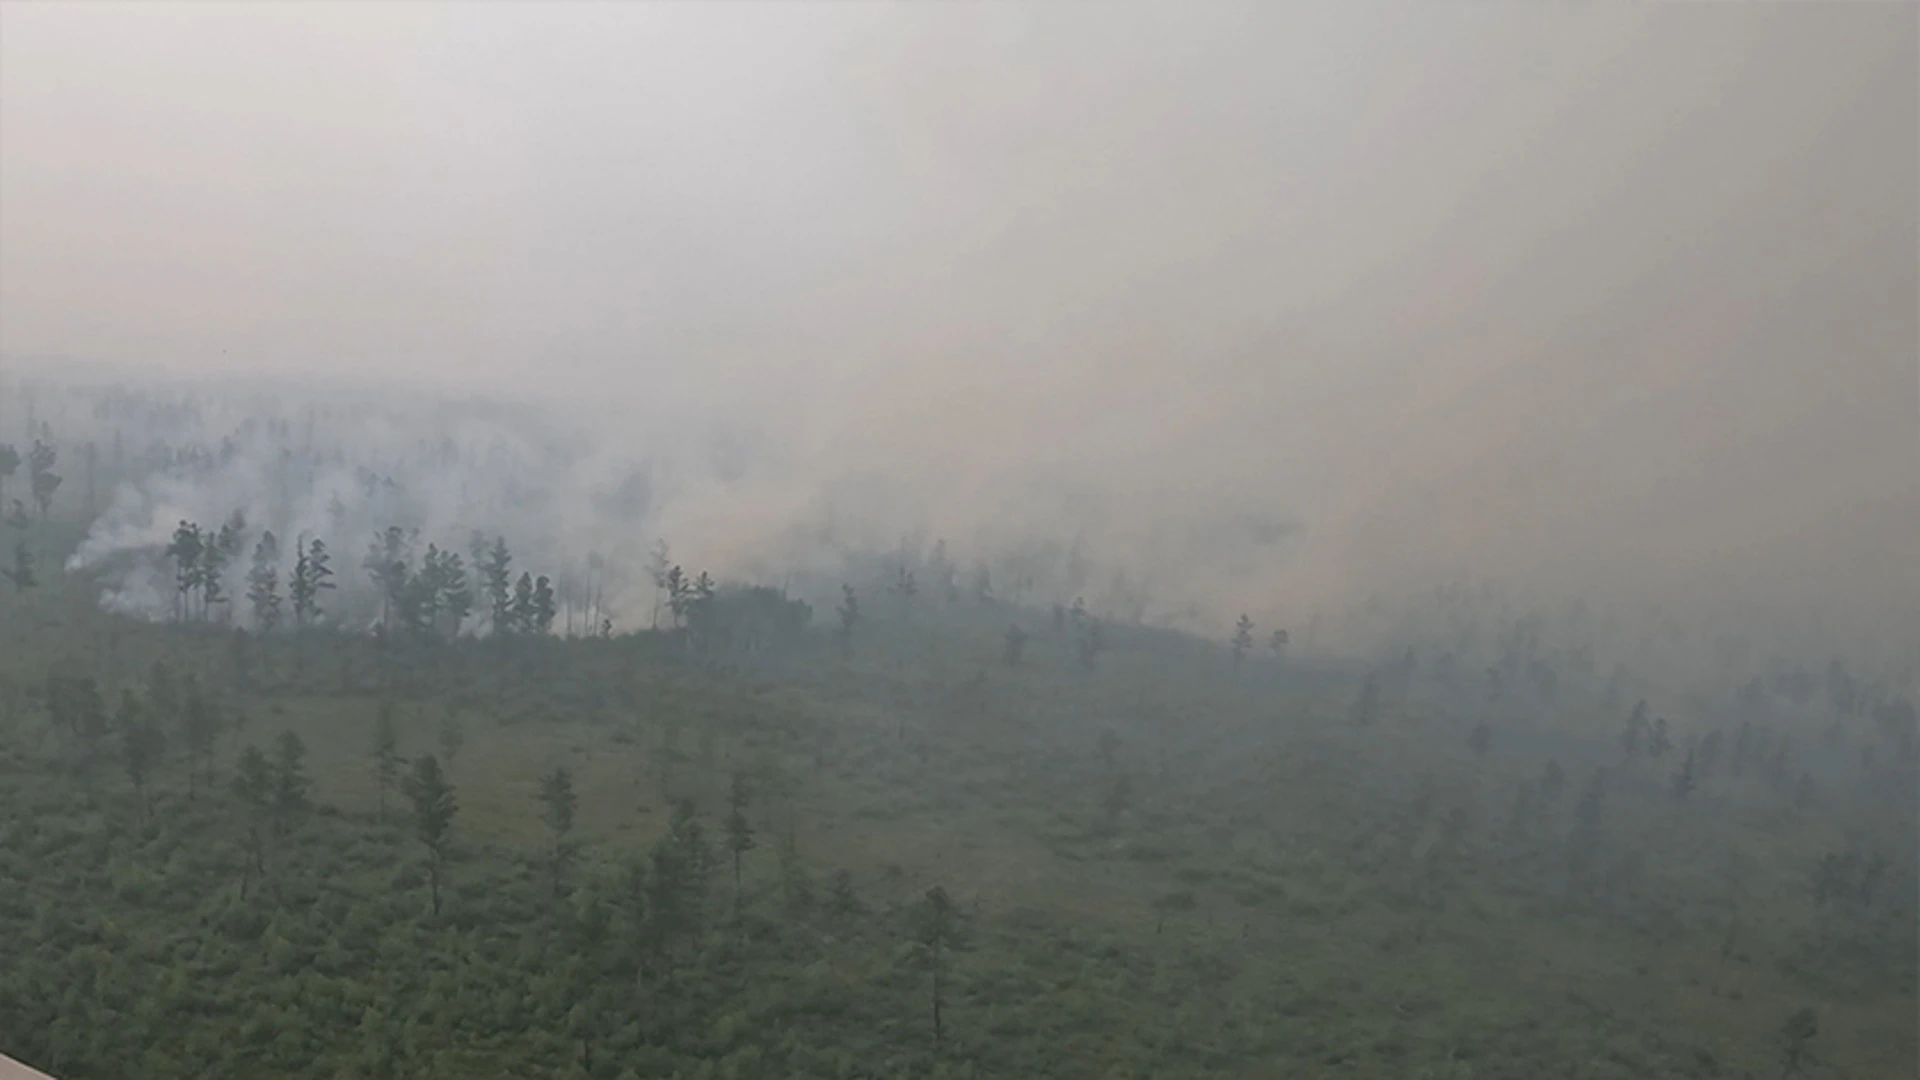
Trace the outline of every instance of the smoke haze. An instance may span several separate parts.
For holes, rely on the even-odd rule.
[[[496,528],[503,489],[541,489],[548,517],[515,516],[526,543],[568,559],[608,552],[630,569],[657,535],[716,572],[772,575],[914,534],[982,554],[1078,540],[1095,563],[1148,589],[1154,614],[1218,633],[1242,609],[1274,626],[1313,610],[1466,578],[1706,613],[1820,608],[1834,621],[1911,640],[1920,603],[1920,277],[1915,192],[1920,189],[1920,17],[1910,5],[1720,7],[1085,5],[14,5],[0,13],[0,356],[41,382],[90,377],[63,356],[98,360],[137,379],[271,377],[279,386],[395,384],[440,397],[514,399],[520,413],[391,400],[379,411],[337,405],[344,463],[283,499],[256,446],[206,482],[121,491],[82,558],[149,543],[188,511],[215,522],[238,504],[298,531],[364,462],[407,472],[411,514],[434,529]],[[427,449],[443,431],[466,447],[502,447],[482,476],[434,470]],[[368,505],[339,548],[350,567],[383,508]],[[239,403],[199,428],[216,440],[251,414]],[[638,469],[645,500],[608,509]]]

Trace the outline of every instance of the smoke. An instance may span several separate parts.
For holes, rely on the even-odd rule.
[[[0,352],[99,356],[147,371],[387,378],[428,390],[402,407],[390,386],[339,402],[319,426],[331,465],[395,475],[401,506],[367,505],[323,462],[284,482],[263,438],[194,483],[156,480],[115,503],[82,564],[100,568],[190,515],[314,529],[335,490],[348,503],[344,565],[392,512],[452,544],[469,527],[507,532],[528,564],[577,577],[591,552],[613,564],[625,626],[647,605],[643,552],[663,535],[688,567],[770,581],[832,580],[942,538],[962,564],[986,559],[996,582],[1034,576],[1034,600],[1070,598],[1218,634],[1240,613],[1297,630],[1322,611],[1323,639],[1364,645],[1381,634],[1367,602],[1462,582],[1501,581],[1515,613],[1583,597],[1615,614],[1774,628],[1801,641],[1920,638],[1920,450],[1915,188],[1920,188],[1920,14],[1905,6],[1393,11],[1214,4],[1201,9],[1060,6],[691,8],[657,5],[245,14],[41,7],[9,11],[0,86]],[[215,441],[248,414],[209,407],[195,431]],[[421,447],[445,431],[461,450],[447,465]]]

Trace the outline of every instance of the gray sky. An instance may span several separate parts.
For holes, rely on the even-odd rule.
[[[1082,524],[1145,569],[1194,558],[1236,565],[1185,582],[1204,604],[1263,610],[1476,571],[1670,598],[1750,596],[1920,610],[1920,460],[1916,232],[1920,20],[1911,5],[1031,5],[7,4],[0,15],[0,353],[72,355],[179,370],[406,376],[463,390],[543,389],[731,418],[764,429],[784,452],[758,516],[777,516],[858,475],[917,491],[916,513],[937,533],[1032,517]],[[1221,538],[1249,515],[1301,527],[1276,553]]]

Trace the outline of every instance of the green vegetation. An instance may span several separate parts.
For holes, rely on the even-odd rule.
[[[1700,707],[1696,723],[1607,708],[1603,683],[1562,679],[1551,704],[1524,657],[1495,664],[1499,704],[1453,655],[1424,674],[1407,654],[1367,672],[1251,648],[1255,627],[1242,618],[1227,649],[1097,618],[1078,603],[1047,616],[896,573],[866,586],[893,596],[864,609],[850,585],[830,626],[810,628],[781,599],[662,569],[671,626],[625,635],[553,636],[552,590],[492,545],[470,596],[460,558],[429,546],[430,590],[397,558],[371,559],[400,629],[366,636],[325,629],[326,546],[300,543],[291,624],[281,625],[268,559],[251,570],[258,631],[226,630],[205,577],[180,578],[173,624],[131,622],[94,609],[95,585],[58,569],[79,533],[56,515],[18,530],[44,580],[0,595],[0,1049],[69,1080],[295,1077],[1640,1077],[1913,1076],[1915,1022],[1913,748],[1903,703],[1882,699],[1876,724],[1855,707],[1836,720],[1880,753],[1863,778],[1849,749],[1803,750],[1748,701]],[[455,635],[469,605],[501,628],[496,638]]]

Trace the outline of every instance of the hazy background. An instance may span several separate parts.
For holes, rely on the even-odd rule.
[[[585,401],[577,431],[612,455],[651,456],[678,425],[744,432],[742,457],[672,523],[676,544],[740,561],[827,506],[882,536],[919,529],[980,547],[1049,529],[1224,619],[1244,608],[1273,625],[1310,607],[1472,575],[1638,603],[1821,605],[1862,624],[1911,632],[1920,603],[1920,282],[1915,205],[1920,183],[1920,17],[1911,5],[1032,5],[7,4],[0,8],[0,350],[16,373],[80,356],[137,370],[410,381],[451,391]]]

